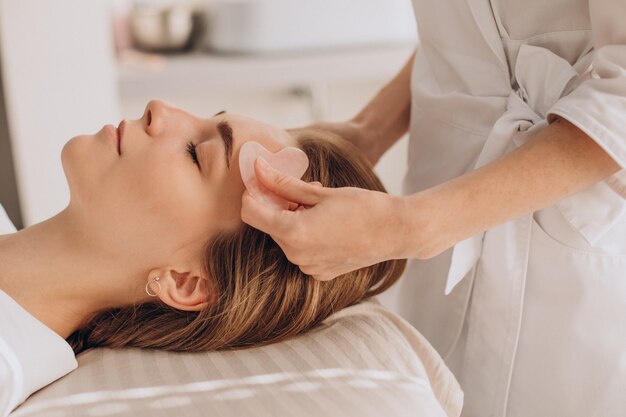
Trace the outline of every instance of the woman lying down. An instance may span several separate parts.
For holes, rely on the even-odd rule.
[[[288,146],[300,148],[310,160],[302,179],[329,187],[350,186],[385,191],[368,162],[352,145],[331,134],[313,130],[288,132],[240,115],[222,112],[205,120],[159,100],[149,102],[141,119],[122,122],[118,133],[110,124],[94,135],[77,136],[65,143],[60,156],[71,194],[69,205],[53,217],[17,232],[0,235],[0,415],[6,415],[35,391],[77,368],[76,354],[93,347],[134,347],[186,352],[243,348],[277,342],[312,329],[333,313],[390,288],[406,266],[404,260],[388,261],[349,273],[328,283],[312,279],[288,261],[277,244],[267,235],[241,222],[241,200],[245,187],[239,165],[239,150],[246,141],[254,140],[273,154]]]

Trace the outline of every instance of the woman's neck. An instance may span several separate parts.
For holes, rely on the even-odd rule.
[[[113,278],[117,272],[110,266],[115,264],[114,260],[106,258],[90,240],[88,233],[84,232],[66,209],[51,218],[11,234],[0,236],[0,288],[31,314],[65,339],[75,331],[86,317],[95,311],[120,305],[125,300],[119,295],[128,290],[129,285],[124,286],[120,276]]]

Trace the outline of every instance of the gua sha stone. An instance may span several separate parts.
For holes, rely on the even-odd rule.
[[[270,151],[257,142],[250,141],[243,144],[240,149],[239,158],[239,163],[241,175],[245,186],[249,193],[256,199],[275,209],[289,209],[289,202],[274,194],[258,182],[255,174],[254,165],[257,158],[261,157],[267,161],[270,166],[282,172],[299,179],[303,176],[307,169],[309,164],[308,158],[304,151],[294,147],[286,147],[275,153],[270,152]]]

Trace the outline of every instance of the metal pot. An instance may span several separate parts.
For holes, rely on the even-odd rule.
[[[193,26],[193,11],[190,7],[185,5],[153,6],[143,4],[134,6],[129,15],[129,22],[130,30],[134,45],[137,49],[149,51],[170,51],[183,50],[188,46],[192,32]]]

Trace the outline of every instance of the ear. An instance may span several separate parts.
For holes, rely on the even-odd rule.
[[[177,309],[187,311],[199,311],[207,308],[216,299],[216,295],[206,276],[195,269],[176,267],[170,267],[172,266],[151,271],[149,275],[150,280],[159,275],[159,282],[162,288],[157,297],[166,304]],[[154,284],[151,284],[152,292],[156,289]]]

